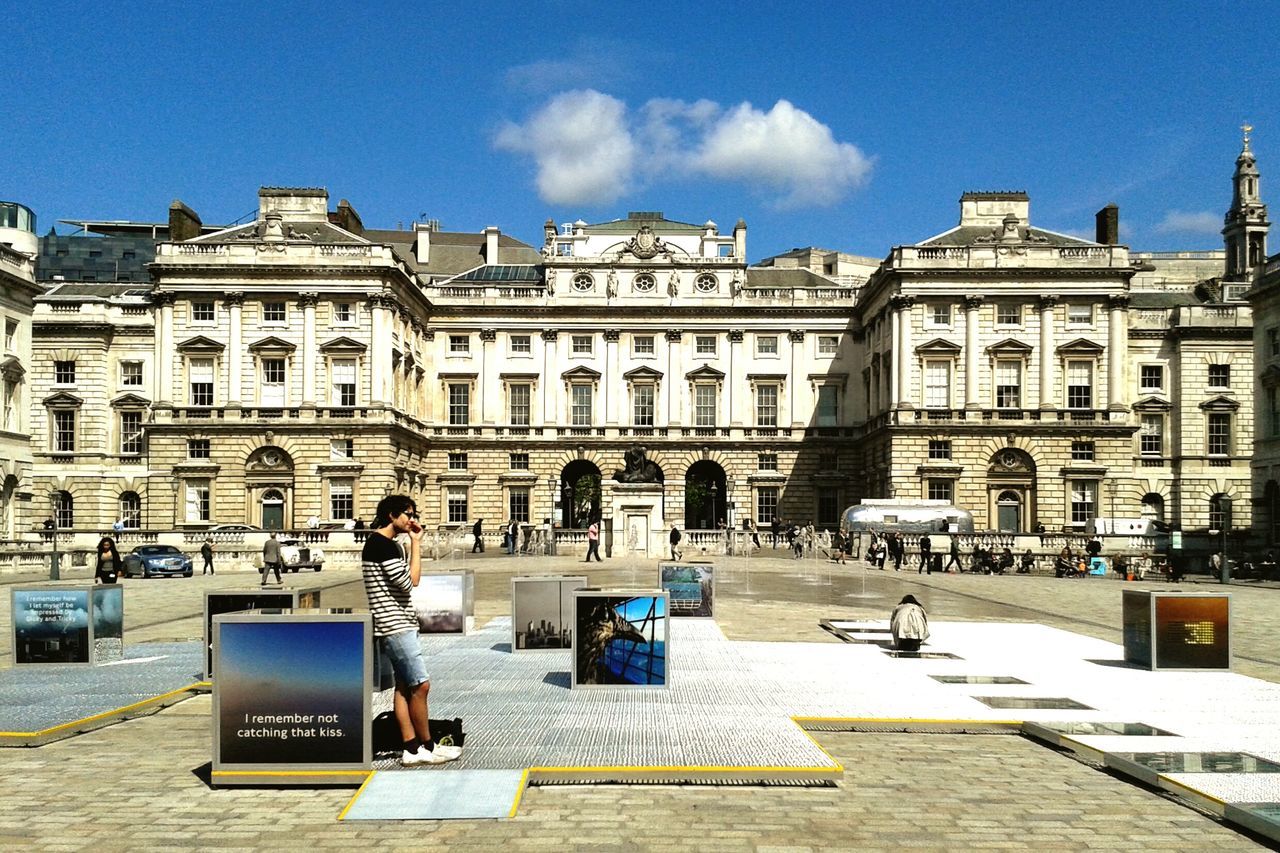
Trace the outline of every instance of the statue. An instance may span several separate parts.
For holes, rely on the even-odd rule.
[[[679,296],[679,290],[680,278],[679,273],[673,270],[670,274],[668,281],[668,293],[670,297],[675,297]]]
[[[647,459],[645,447],[634,445],[624,453],[624,468],[615,470],[613,477],[616,482],[625,483],[661,483],[663,479],[662,471],[657,464]]]
[[[606,294],[608,298],[613,298],[617,296],[618,292],[618,277],[615,270],[610,269],[607,275],[606,284]]]

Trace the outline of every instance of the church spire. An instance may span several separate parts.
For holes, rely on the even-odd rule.
[[[1260,178],[1251,144],[1252,125],[1242,124],[1243,138],[1242,149],[1236,161],[1236,167],[1233,177],[1233,198],[1231,207],[1225,216],[1223,234],[1227,254],[1226,275],[1228,279],[1247,278],[1255,266],[1266,259],[1266,238],[1269,226],[1266,215],[1266,207],[1260,199]]]

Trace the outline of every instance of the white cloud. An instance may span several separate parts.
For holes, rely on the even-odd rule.
[[[623,102],[594,90],[578,90],[555,95],[522,125],[509,123],[498,132],[495,142],[497,149],[527,154],[533,158],[537,167],[536,183],[539,194],[545,201],[555,204],[602,203],[614,201],[627,190],[635,161],[636,147],[626,121],[626,107]]]
[[[1154,226],[1154,230],[1159,233],[1184,233],[1214,235],[1220,233],[1222,226],[1222,220],[1220,216],[1210,211],[1192,212],[1169,210],[1162,220]]]

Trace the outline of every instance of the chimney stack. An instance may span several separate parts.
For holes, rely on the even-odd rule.
[[[338,204],[336,212],[330,219],[332,223],[358,236],[363,235],[363,226],[361,218],[348,200],[342,199]]]
[[[1095,242],[1106,245],[1117,245],[1119,241],[1119,209],[1113,202],[1098,211],[1095,218]]]
[[[490,226],[484,229],[483,233],[485,237],[485,263],[488,265],[496,265],[498,262],[498,248],[500,233],[500,229],[495,226]]]
[[[430,259],[430,235],[433,229],[431,222],[414,221],[413,225],[413,229],[416,233],[416,247],[415,251],[416,259],[419,264],[425,265],[429,263]]]
[[[747,226],[744,219],[740,218],[735,225],[733,231],[735,257],[742,262],[746,263],[746,242]]]
[[[172,203],[169,210],[169,239],[174,242],[182,242],[200,236],[202,229],[202,222],[196,212],[176,198]]]

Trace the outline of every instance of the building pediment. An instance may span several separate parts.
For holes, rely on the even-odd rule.
[[[206,353],[221,352],[225,349],[225,345],[206,336],[200,335],[188,339],[178,344],[175,348],[178,352],[189,353]]]
[[[19,381],[24,377],[26,372],[19,358],[15,356],[9,356],[0,363],[0,374],[6,379],[14,381]]]
[[[295,345],[281,338],[274,336],[269,336],[250,344],[247,348],[248,351],[253,353],[266,352],[279,352],[292,353],[297,349]]]
[[[133,393],[125,393],[111,400],[110,405],[116,408],[144,408],[150,406],[150,401],[146,398]]]
[[[367,349],[366,345],[356,340],[349,337],[343,336],[328,341],[322,344],[318,348],[320,352],[328,354],[333,353],[363,353]]]
[[[725,377],[724,373],[708,365],[704,365],[686,373],[686,379],[691,381],[706,380],[722,381]]]
[[[1031,353],[1033,348],[1029,345],[1021,341],[1011,338],[1009,338],[987,347],[987,352],[993,355],[1027,356]]]
[[[623,374],[623,378],[633,382],[638,380],[642,381],[647,380],[658,381],[662,379],[664,373],[648,366],[640,366],[628,371]]]
[[[916,353],[922,355],[929,355],[954,357],[958,355],[962,349],[959,345],[941,338],[937,338],[915,348]]]
[[[47,397],[42,400],[43,406],[54,408],[78,408],[83,405],[84,401],[83,399],[65,391],[61,391]]]
[[[566,371],[561,374],[562,378],[567,381],[580,380],[587,380],[596,381],[600,379],[602,375],[601,373],[585,366],[578,366]]]
[[[1074,355],[1097,356],[1104,352],[1104,347],[1092,341],[1081,338],[1058,346],[1056,352],[1061,355]]]
[[[1172,411],[1173,407],[1172,402],[1153,396],[1144,398],[1136,402],[1132,406],[1132,410],[1136,412],[1146,412],[1151,413]]]
[[[1233,412],[1239,409],[1240,403],[1224,396],[1218,396],[1210,400],[1199,403],[1199,408],[1205,411],[1212,412]]]

